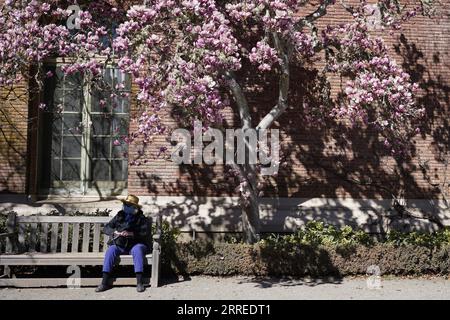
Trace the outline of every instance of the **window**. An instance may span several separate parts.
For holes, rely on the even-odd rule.
[[[39,179],[41,192],[53,194],[68,193],[72,194],[77,193],[84,194],[95,193],[105,195],[121,194],[126,187],[128,165],[126,156],[127,148],[126,144],[115,145],[114,141],[119,140],[127,135],[128,130],[130,79],[128,75],[121,72],[117,69],[110,68],[104,69],[102,80],[93,85],[88,83],[78,74],[64,75],[59,65],[46,68],[46,72],[51,71],[54,76],[47,78],[45,85],[44,102],[47,108],[41,112],[40,153],[40,161],[41,167]]]

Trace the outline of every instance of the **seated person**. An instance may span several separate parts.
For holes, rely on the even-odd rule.
[[[110,276],[117,257],[124,254],[131,254],[133,258],[134,268],[137,281],[137,291],[141,292],[145,291],[145,287],[143,283],[143,275],[145,256],[150,247],[150,239],[151,227],[148,219],[144,216],[139,203],[139,198],[133,195],[129,195],[126,199],[122,199],[123,205],[122,209],[104,226],[103,232],[110,236],[109,246],[105,254],[103,269],[103,276],[102,283],[96,288],[95,292],[102,292],[111,288],[110,281]]]

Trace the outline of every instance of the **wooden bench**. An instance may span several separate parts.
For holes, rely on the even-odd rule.
[[[14,213],[9,213],[7,220],[7,233],[0,234],[0,239],[5,245],[0,247],[0,266],[4,266],[4,274],[0,279],[0,286],[32,287],[51,286],[61,286],[67,284],[67,278],[16,278],[12,271],[11,266],[94,266],[103,264],[104,253],[108,247],[107,242],[109,237],[101,232],[104,225],[113,217],[101,216],[18,216]],[[152,253],[146,255],[146,263],[152,266],[150,282],[152,287],[158,287],[160,268],[160,243],[162,223],[160,214],[156,219],[156,232],[152,235],[153,248]],[[119,265],[133,265],[132,255],[122,255],[118,261]],[[81,277],[81,285],[96,285],[100,283],[100,278],[85,278]],[[113,279],[115,284],[128,284],[135,283],[135,279],[127,278]],[[150,218],[148,223],[152,224],[154,219]],[[148,284],[149,279],[144,277]]]

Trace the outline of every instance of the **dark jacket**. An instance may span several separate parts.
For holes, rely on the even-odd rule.
[[[124,239],[121,236],[117,244],[119,244],[127,249],[129,249],[134,245],[138,243],[142,243],[146,245],[150,251],[151,245],[151,229],[150,220],[146,218],[143,214],[142,210],[140,210],[136,213],[135,218],[131,223],[125,221],[125,214],[121,209],[104,227],[103,232],[110,237],[108,244],[111,245],[115,243],[113,239],[113,234],[115,230],[119,232],[127,230],[134,233],[134,237]]]

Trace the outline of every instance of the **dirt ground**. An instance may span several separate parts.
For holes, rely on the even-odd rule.
[[[279,299],[283,300],[294,299],[306,300],[313,299],[425,299],[450,300],[450,279],[442,277],[416,278],[406,278],[384,277],[380,279],[360,277],[356,278],[346,278],[338,280],[328,279],[288,279],[266,278],[260,279],[245,277],[227,277],[229,278],[197,276],[185,281],[166,283],[157,288],[149,288],[143,293],[137,293],[134,287],[117,287],[102,293],[95,293],[93,287],[84,287],[76,289],[62,288],[0,288],[0,300],[17,299],[42,299],[46,300],[65,299],[109,299],[152,299],[156,300],[191,299],[207,300],[212,299],[224,299],[241,300],[254,299],[258,300]]]

